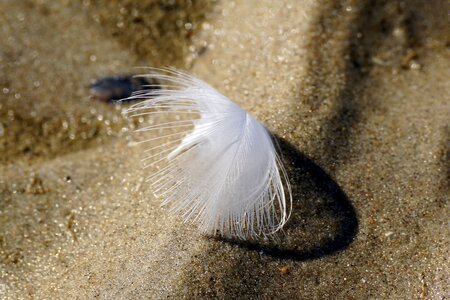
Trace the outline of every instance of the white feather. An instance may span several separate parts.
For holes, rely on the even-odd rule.
[[[271,137],[265,127],[237,105],[204,82],[176,69],[153,70],[153,73],[144,76],[168,83],[160,89],[137,92],[131,99],[146,99],[130,107],[126,112],[134,116],[150,115],[156,119],[162,114],[176,114],[177,120],[162,121],[154,125],[144,127],[136,131],[148,131],[169,132],[149,139],[143,142],[155,141],[160,143],[146,151],[151,155],[143,159],[146,166],[155,166],[167,159],[167,165],[148,177],[156,195],[164,198],[163,205],[167,205],[175,212],[181,213],[185,219],[194,221],[205,234],[213,234],[217,232],[226,237],[237,237],[241,239],[264,237],[280,230],[289,218],[292,201],[291,190],[287,176],[274,147]]]

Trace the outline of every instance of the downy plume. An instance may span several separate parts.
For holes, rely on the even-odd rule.
[[[130,117],[147,116],[154,122],[136,130],[138,132],[153,132],[152,136],[142,142],[151,144],[150,148],[145,151],[144,166],[156,170],[146,179],[150,183],[155,194],[163,199],[162,205],[168,205],[171,211],[182,214],[186,221],[192,221],[197,224],[202,232],[211,235],[218,233],[224,237],[245,239],[266,237],[280,230],[289,218],[292,202],[291,190],[285,170],[276,151],[270,135],[264,126],[236,104],[206,83],[184,72],[171,68],[164,69],[151,69],[151,74],[141,75],[151,80],[165,83],[158,88],[141,91],[128,98],[132,100],[143,100],[133,105],[126,111]],[[168,115],[162,122],[161,115]]]

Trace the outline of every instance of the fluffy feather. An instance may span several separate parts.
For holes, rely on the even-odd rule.
[[[163,205],[168,205],[172,211],[182,214],[185,220],[191,220],[198,224],[201,231],[207,234],[218,233],[225,237],[242,239],[264,237],[279,231],[289,218],[292,200],[289,182],[269,134],[265,127],[237,105],[206,83],[188,74],[175,69],[152,69],[152,73],[142,76],[166,83],[161,89],[148,90],[136,93],[131,99],[141,99],[145,100],[130,107],[126,112],[132,116],[142,116],[147,115],[159,120],[162,113],[174,116],[170,121],[163,121],[138,129],[139,132],[158,131],[159,135],[143,142],[158,142],[146,151],[149,155],[143,159],[146,167],[157,165],[166,160],[167,164],[148,177],[156,195],[164,198]]]

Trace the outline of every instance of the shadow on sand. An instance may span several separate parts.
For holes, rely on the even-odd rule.
[[[263,242],[255,241],[246,242],[226,239],[222,240],[246,249],[260,252],[273,257],[282,259],[305,260],[310,260],[333,254],[346,248],[350,245],[357,233],[358,227],[358,220],[354,209],[350,201],[344,192],[334,180],[319,166],[288,142],[276,136],[275,139],[278,143],[292,186],[293,200],[293,205],[291,218],[285,228],[285,232],[281,234],[276,241],[267,241]]]

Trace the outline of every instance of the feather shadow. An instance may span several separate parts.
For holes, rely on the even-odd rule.
[[[291,218],[286,225],[284,234],[275,240],[269,241],[241,241],[222,238],[218,239],[248,250],[257,251],[266,255],[281,259],[289,259],[301,261],[315,259],[334,254],[347,248],[353,241],[358,231],[358,219],[354,208],[344,191],[338,185],[324,170],[305,155],[296,149],[296,147],[278,136],[274,136],[274,140],[278,145],[292,185],[293,199],[293,208]]]

